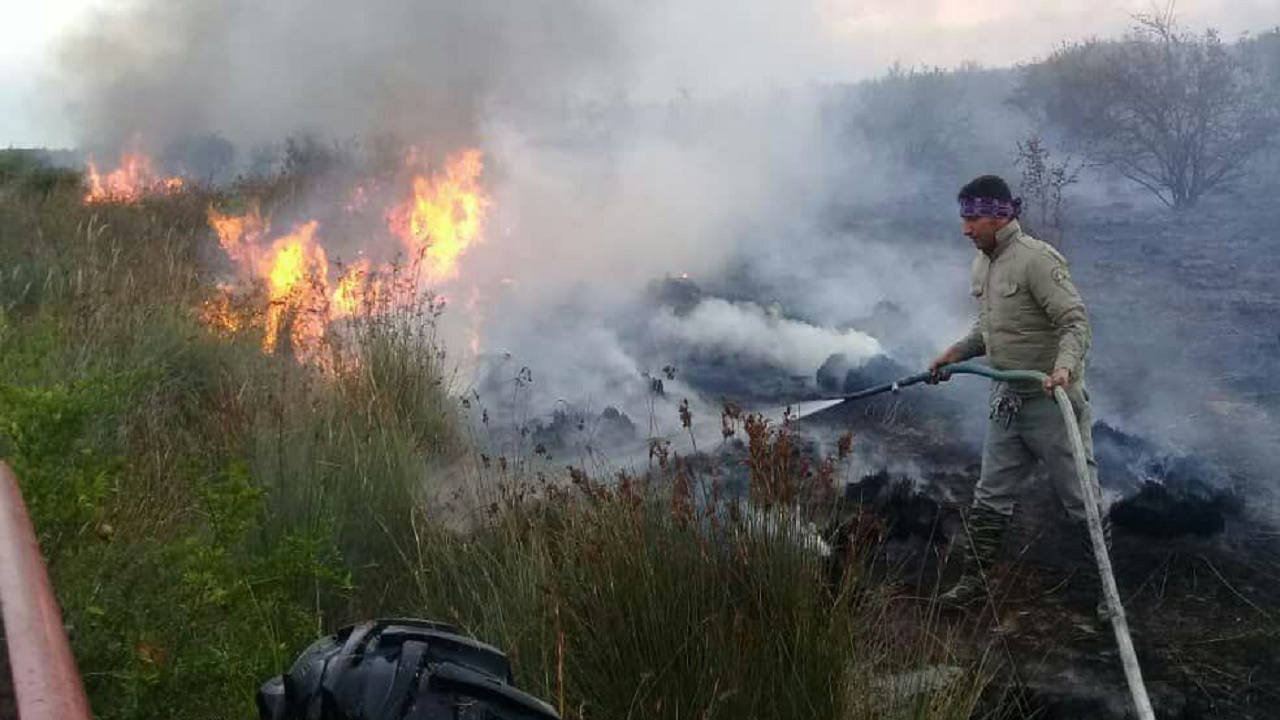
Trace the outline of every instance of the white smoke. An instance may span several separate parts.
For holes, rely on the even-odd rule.
[[[687,352],[709,356],[740,356],[765,362],[799,375],[811,375],[833,354],[844,353],[855,365],[883,352],[877,340],[857,330],[838,330],[820,327],[787,318],[753,303],[735,303],[717,298],[703,299],[690,313],[679,315],[665,307],[651,320],[650,327],[655,337],[661,341],[686,348]]]
[[[776,286],[813,268],[831,235],[814,232],[832,201],[892,197],[893,190],[864,168],[872,150],[851,142],[844,121],[826,106],[834,40],[822,3],[784,4],[763,0],[636,4],[613,0],[535,0],[527,3],[376,0],[356,5],[338,0],[290,0],[264,5],[238,0],[140,0],[100,13],[65,41],[56,67],[65,108],[87,145],[118,144],[140,134],[145,148],[202,132],[219,132],[242,148],[307,129],[330,138],[367,138],[390,132],[436,157],[467,144],[482,147],[494,204],[486,241],[462,259],[462,277],[444,293],[459,300],[446,315],[450,351],[461,355],[478,324],[480,353],[533,369],[534,413],[568,402],[600,406],[626,396],[628,407],[645,406],[643,377],[664,366],[661,357],[637,357],[633,333],[651,330],[697,351],[726,351],[800,375],[812,374],[832,352],[862,359],[879,348],[869,336],[772,319],[757,307],[708,304],[686,319],[662,315],[648,328],[644,290],[656,278],[683,273],[714,278],[733,259],[755,264]],[[816,322],[846,328],[853,312],[876,305],[885,282],[839,282],[840,267],[828,267],[808,297],[792,297],[789,306],[828,308]],[[946,304],[939,299],[910,298],[913,310]],[[325,242],[344,243],[322,225]],[[616,319],[639,315],[622,327]]]
[[[664,366],[663,354],[733,355],[798,376],[812,373],[833,353],[856,360],[890,348],[899,363],[918,367],[966,330],[975,310],[966,286],[971,246],[959,236],[956,220],[910,231],[899,224],[952,202],[950,193],[924,195],[901,180],[915,176],[876,159],[881,151],[850,132],[850,109],[828,101],[857,96],[839,81],[879,74],[887,62],[1023,61],[1063,40],[1100,31],[1097,13],[998,0],[976,11],[965,3],[918,0],[887,9],[876,4],[777,0],[524,0],[372,0],[357,4],[339,0],[133,0],[101,11],[63,41],[47,93],[86,146],[118,146],[137,135],[152,152],[177,138],[215,131],[237,144],[245,161],[250,146],[306,130],[327,138],[372,138],[388,132],[436,157],[466,145],[481,146],[495,203],[486,241],[461,260],[462,279],[444,293],[460,300],[445,316],[455,357],[478,327],[481,354],[502,359],[497,374],[532,369],[530,414],[571,404],[657,414],[649,429],[680,428],[673,405],[693,389],[667,378],[667,405],[655,404],[646,381]],[[732,262],[745,265],[754,286],[740,294],[783,305],[788,321],[755,304],[706,299],[689,313],[652,309],[644,290],[655,279],[687,272],[699,280],[721,278]],[[1151,418],[1187,418],[1178,428],[1148,423],[1152,434],[1191,441],[1206,434],[1161,360],[1125,357],[1151,366],[1140,400]],[[1005,148],[1026,130],[996,97],[962,95],[982,108],[954,108]],[[1273,16],[1274,0],[1201,0],[1186,9],[1193,19],[1215,17],[1232,30]],[[1236,443],[1275,434],[1273,413],[1223,426]],[[985,156],[938,179],[949,188],[995,169]],[[843,228],[830,208],[855,206],[875,215]],[[1127,0],[1105,21],[1126,24],[1125,10],[1146,10]],[[982,394],[980,383],[960,383],[947,392]],[[648,334],[660,348],[637,348],[637,338]],[[977,396],[970,404],[979,420],[983,405]],[[1134,335],[1160,334],[1144,325]]]

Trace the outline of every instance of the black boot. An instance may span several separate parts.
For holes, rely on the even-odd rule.
[[[987,575],[994,566],[1003,535],[1010,521],[1010,517],[984,507],[976,506],[971,511],[965,530],[965,560],[962,575],[953,587],[938,598],[944,603],[957,606],[967,606],[985,595],[988,580]]]
[[[1095,612],[1097,619],[1102,623],[1108,623],[1111,619],[1112,613],[1106,600],[1099,568],[1087,522],[1081,522],[1076,525],[1075,531],[1080,540],[1084,558],[1084,577],[1086,586],[1096,599]],[[1102,528],[1108,557],[1113,559],[1111,524],[1108,516],[1102,515]]]

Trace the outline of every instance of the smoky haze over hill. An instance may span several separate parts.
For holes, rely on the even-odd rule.
[[[484,301],[481,351],[512,354],[511,366],[533,368],[540,412],[565,401],[644,412],[650,375],[676,356],[765,363],[789,374],[826,352],[874,353],[850,330],[863,330],[905,366],[917,366],[965,330],[974,312],[966,291],[970,248],[959,234],[953,207],[955,187],[974,175],[995,171],[1016,180],[1015,143],[1036,131],[1035,123],[1005,102],[1018,82],[1015,70],[907,71],[858,86],[832,82],[851,73],[837,67],[859,52],[838,49],[832,32],[866,33],[876,19],[819,6],[763,2],[635,5],[621,0],[445,3],[381,0],[363,4],[290,1],[265,5],[242,2],[145,2],[95,18],[61,43],[56,85],[85,147],[114,148],[135,137],[155,149],[177,138],[217,132],[235,143],[243,166],[252,147],[301,132],[339,138],[392,135],[439,155],[468,144],[483,148],[495,202],[488,241],[463,260],[462,297],[475,287]],[[1126,297],[1132,276],[1165,290],[1224,280],[1194,277],[1179,246],[1195,232],[1162,220],[1158,237],[1147,227],[1098,221],[1099,213],[1157,212],[1155,201],[1114,177],[1087,171],[1067,193],[1073,207],[1063,245],[1098,323],[1095,395],[1102,416],[1188,444],[1201,428],[1167,420],[1202,413],[1204,402],[1246,403],[1260,432],[1276,429],[1269,395],[1218,397],[1225,371],[1209,363],[1202,338],[1179,336],[1169,308],[1205,309],[1185,292],[1146,308],[1156,294]],[[719,298],[678,318],[651,305],[654,280],[685,275]],[[1265,377],[1266,350],[1235,333],[1233,350]],[[1260,285],[1214,301],[1216,308],[1269,301]],[[947,390],[974,400],[974,419],[982,419],[981,390],[971,385]],[[1183,392],[1191,374],[1208,376],[1214,392]],[[1264,16],[1258,3],[1236,7],[1233,24]],[[925,3],[918,14],[935,22],[948,14],[946,3]],[[1240,212],[1233,221],[1246,234],[1268,221]],[[679,374],[666,388],[672,399],[693,391]],[[1258,177],[1274,179],[1275,157],[1258,163]],[[679,429],[673,406],[662,411],[663,430]],[[779,343],[807,344],[803,351],[780,357]],[[991,12],[1016,18],[1019,10],[997,4]],[[1148,270],[1135,257],[1166,255]],[[1138,389],[1130,379],[1144,377],[1161,384]],[[1240,247],[1233,263],[1254,252]]]

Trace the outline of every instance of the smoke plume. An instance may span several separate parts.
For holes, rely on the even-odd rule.
[[[843,353],[854,362],[864,361],[882,352],[880,345],[874,338],[856,330],[838,331],[780,317],[753,303],[733,303],[717,298],[703,300],[689,314],[681,316],[665,308],[651,320],[654,336],[663,341],[688,348],[694,353],[713,356],[739,355],[761,359],[777,367],[799,375],[810,374],[833,354]]]
[[[879,140],[851,131],[850,109],[882,110],[878,95],[859,107],[851,89],[831,82],[877,71],[847,63],[861,54],[847,45],[851,22],[832,22],[830,3],[539,0],[503,2],[285,0],[265,4],[236,0],[141,0],[98,14],[62,43],[54,83],[84,147],[116,148],[136,138],[153,150],[176,138],[215,132],[236,143],[243,165],[253,147],[305,131],[329,139],[395,137],[435,157],[472,145],[485,152],[485,182],[494,200],[486,241],[463,259],[460,279],[442,290],[455,301],[447,315],[449,348],[457,354],[477,328],[484,372],[508,379],[533,370],[533,413],[570,403],[653,413],[647,380],[676,357],[724,354],[797,375],[814,372],[831,351],[862,359],[882,350],[906,366],[919,366],[968,327],[974,312],[965,270],[972,251],[944,210],[963,179],[987,172],[1014,173],[1008,151],[1028,126],[1004,105],[1010,76],[967,71],[933,98],[908,94],[878,122],[890,135]],[[654,305],[647,292],[654,279],[688,275],[712,294],[688,313]],[[1124,399],[1126,417],[1189,415],[1178,394],[1148,386]],[[883,160],[892,143],[926,161],[947,154],[949,164],[928,169]],[[321,224],[320,236],[349,252],[360,244]],[[922,11],[936,31],[947,4],[926,4]],[[1121,388],[1098,399],[1099,415],[1119,405]],[[670,398],[693,392],[679,377],[664,384]],[[945,134],[925,121],[946,115]],[[1118,195],[1109,186],[1096,202],[1114,202]],[[1127,365],[1155,365],[1155,360],[1125,357]],[[1077,271],[1089,301],[1089,270]],[[914,27],[896,26],[894,37],[906,37]],[[673,410],[659,419],[678,428]]]
[[[452,344],[463,345],[471,325],[480,324],[482,353],[508,354],[537,373],[544,406],[619,392],[662,363],[660,356],[637,356],[635,332],[662,346],[733,352],[796,374],[812,374],[831,351],[864,358],[879,349],[874,338],[771,318],[756,306],[709,300],[687,317],[660,312],[649,326],[614,321],[641,311],[645,289],[653,279],[676,274],[713,279],[731,259],[754,263],[812,230],[833,196],[882,192],[880,188],[850,183],[865,155],[843,141],[843,128],[824,117],[824,94],[800,83],[820,77],[832,45],[818,5],[657,3],[642,7],[610,0],[450,3],[379,0],[357,6],[335,0],[254,4],[237,0],[169,2],[147,0],[100,15],[62,45],[60,84],[85,146],[116,146],[137,137],[152,147],[201,132],[218,132],[244,148],[305,131],[336,138],[393,135],[438,154],[473,143],[484,150],[494,205],[487,242],[465,259],[461,284],[445,294],[480,300],[446,318]],[[825,285],[824,300],[855,312],[874,305],[879,287]],[[762,275],[776,286],[805,268],[781,266]],[[850,316],[827,312],[820,322],[846,327]]]

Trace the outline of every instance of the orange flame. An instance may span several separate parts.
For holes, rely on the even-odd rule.
[[[319,224],[313,220],[296,227],[293,232],[276,240],[260,267],[260,274],[266,277],[270,304],[263,349],[270,353],[274,351],[286,322],[291,323],[289,335],[296,353],[308,354],[324,333],[327,319],[327,309],[324,305],[327,295],[328,260],[325,251],[314,239]]]
[[[421,257],[423,277],[432,284],[456,278],[459,274],[459,261],[471,246],[481,240],[486,216],[492,201],[478,181],[484,167],[480,150],[470,149],[448,157],[444,176],[416,177],[413,182],[414,197],[390,212],[391,231],[403,240],[413,256]]]
[[[219,334],[228,337],[234,335],[249,324],[249,318],[247,313],[239,312],[234,302],[235,288],[224,283],[219,283],[217,287],[218,294],[202,303],[201,310],[201,316],[208,325]]]
[[[127,152],[121,155],[120,166],[113,172],[102,174],[92,159],[87,162],[86,175],[87,192],[83,200],[89,204],[110,202],[123,203],[134,203],[147,195],[176,193],[184,187],[184,179],[177,177],[163,177],[154,171],[151,159],[144,154]]]
[[[478,183],[482,168],[480,151],[470,150],[449,158],[443,176],[416,177],[413,182],[414,197],[386,211],[391,233],[408,246],[418,260],[409,274],[390,264],[378,266],[363,257],[345,267],[332,265],[318,235],[319,224],[315,219],[298,225],[287,235],[273,238],[270,218],[263,216],[256,202],[242,215],[228,214],[210,207],[207,220],[244,280],[253,281],[261,294],[238,294],[231,286],[223,288],[222,297],[203,306],[203,315],[213,330],[228,335],[247,328],[264,332],[263,349],[270,354],[281,350],[286,341],[299,361],[322,361],[321,345],[334,321],[366,314],[380,314],[421,299],[420,281],[439,282],[459,276],[459,261],[469,247],[480,240],[490,199]],[[249,311],[250,319],[232,317],[256,297],[260,304],[263,294],[268,303],[265,311]],[[370,193],[362,185],[355,190],[355,203],[344,208],[350,212],[371,201]],[[477,298],[473,296],[471,313],[478,318]],[[478,346],[479,338],[473,335],[472,346]]]
[[[246,215],[234,216],[224,214],[211,207],[208,211],[209,224],[213,227],[224,250],[231,259],[245,270],[253,270],[257,248],[263,241],[268,230],[267,222],[263,218],[256,203]]]
[[[366,282],[369,276],[370,264],[367,259],[362,259],[347,268],[346,272],[340,278],[331,298],[332,306],[332,316],[336,318],[345,317],[356,315],[367,299]]]
[[[274,352],[284,329],[288,331],[288,337],[299,356],[309,354],[324,333],[328,314],[328,283],[329,263],[326,252],[316,239],[318,222],[313,220],[297,226],[292,232],[267,243],[271,225],[255,205],[248,213],[238,216],[228,215],[210,207],[208,218],[224,250],[250,280],[262,280],[265,284],[268,303],[263,344],[265,352]],[[227,303],[206,307],[206,317],[215,328],[234,329],[239,325],[228,322],[223,311]]]

